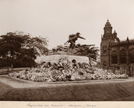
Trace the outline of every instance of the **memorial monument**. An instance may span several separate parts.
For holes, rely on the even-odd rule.
[[[79,38],[86,40],[84,37],[81,37],[79,32],[78,32],[75,34],[69,35],[69,40],[65,43],[63,44],[66,45],[67,43],[71,43],[70,44],[69,48],[74,49],[76,40]]]

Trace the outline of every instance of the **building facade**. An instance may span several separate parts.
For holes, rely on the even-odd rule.
[[[128,36],[127,39],[124,41],[120,41],[120,40],[117,36],[117,34],[115,30],[112,34],[112,27],[108,19],[107,21],[104,28],[104,33],[102,37],[101,38],[100,48],[101,64],[102,66],[108,68],[110,67],[123,68],[133,69],[134,71],[134,40],[129,40]]]

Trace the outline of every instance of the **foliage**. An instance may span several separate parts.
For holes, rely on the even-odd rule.
[[[95,45],[81,45],[79,44],[75,47],[78,49],[76,53],[79,55],[83,56],[87,56],[89,58],[89,62],[90,66],[92,63],[90,62],[95,61],[95,63],[98,55],[98,53],[99,49],[95,47],[93,46]]]
[[[20,52],[21,46],[21,44],[25,41],[18,35],[16,35],[16,33],[9,32],[5,35],[0,36],[1,37],[0,40],[0,47],[1,45],[0,51],[0,53],[1,51],[0,56],[8,58],[9,56],[11,60],[11,67],[13,67],[13,60],[16,54]]]
[[[58,45],[57,47],[57,51],[61,51],[63,48],[63,46],[62,45]]]
[[[34,60],[36,59],[36,56],[39,56],[46,53],[48,50],[46,46],[47,46],[48,40],[46,38],[38,37],[32,37],[28,34],[24,34],[24,32],[20,32],[16,31],[18,32],[8,32],[7,34],[3,35],[0,36],[0,57],[4,59],[7,59],[8,63],[10,59],[11,62],[8,64],[13,65],[13,64],[15,65],[22,66],[27,65],[25,66],[30,66],[30,67],[35,65],[36,64]],[[7,63],[6,66],[9,66]]]
[[[57,48],[52,48],[53,53],[54,52],[57,52]]]
[[[49,51],[48,50],[46,47],[48,42],[49,41],[45,38],[39,37],[32,37],[32,38],[29,36],[25,37],[26,39],[26,40],[22,47],[28,49],[32,49],[32,50],[34,54],[39,56],[44,54]]]
[[[7,66],[8,63],[6,59],[4,58],[0,58],[0,68]]]
[[[9,55],[13,57],[16,53],[20,51],[21,45],[24,41],[23,40],[20,36],[19,36],[14,33],[10,32],[5,35],[0,36],[1,37],[0,42],[1,49],[0,47],[1,53],[0,54],[1,56],[5,56],[9,54],[11,54]]]

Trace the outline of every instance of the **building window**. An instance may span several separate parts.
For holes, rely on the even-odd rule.
[[[134,53],[132,56],[130,53],[130,63],[134,63]]]
[[[120,57],[121,61],[120,59],[121,63],[121,64],[125,64],[126,62],[126,55],[121,55]]]
[[[125,50],[121,50],[120,53],[120,63],[122,64],[126,64],[126,54]]]
[[[117,51],[113,51],[112,54],[112,64],[117,64]]]
[[[112,64],[117,64],[117,55],[113,55],[112,58]]]
[[[130,59],[130,63],[134,63],[134,47],[132,50],[131,48],[129,54],[130,52],[130,57],[129,55]]]
[[[103,46],[103,53],[107,53],[107,46]]]
[[[106,67],[107,65],[106,61],[103,61],[103,67]]]

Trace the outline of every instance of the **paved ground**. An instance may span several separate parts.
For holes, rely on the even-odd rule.
[[[100,80],[85,81],[65,82],[46,83],[44,82],[35,82],[24,80],[19,79],[15,78],[11,78],[6,76],[0,76],[0,100],[13,101],[133,101],[134,99],[134,79],[132,78],[126,79],[112,80],[108,80],[98,81]]]

